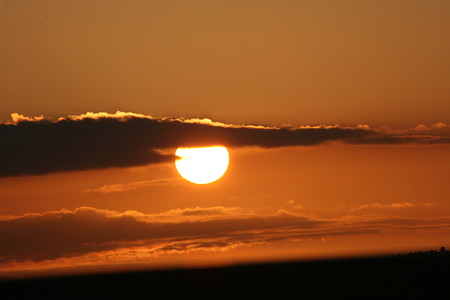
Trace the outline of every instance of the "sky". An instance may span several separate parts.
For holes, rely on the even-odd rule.
[[[450,247],[450,204],[448,182],[450,167],[450,2],[445,0],[335,1],[130,1],[0,1],[0,277],[223,265],[254,262],[377,255]],[[175,151],[178,147],[227,146],[230,156],[229,169],[222,178],[212,184],[196,185],[184,180],[175,169]]]

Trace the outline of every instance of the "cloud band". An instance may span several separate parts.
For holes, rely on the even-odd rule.
[[[449,137],[433,136],[407,136],[388,134],[364,126],[354,127],[326,126],[306,126],[291,128],[280,128],[257,126],[244,126],[224,124],[207,120],[188,120],[161,118],[154,118],[139,114],[118,112],[114,114],[102,113],[90,113],[79,116],[71,116],[53,121],[43,117],[29,118],[13,113],[13,122],[0,124],[0,176],[38,175],[61,171],[68,171],[98,169],[112,167],[126,167],[173,161],[174,155],[163,154],[159,149],[196,146],[221,145],[232,147],[257,146],[266,148],[292,146],[309,146],[331,141],[359,144],[396,144],[420,142],[432,144],[449,142]]]

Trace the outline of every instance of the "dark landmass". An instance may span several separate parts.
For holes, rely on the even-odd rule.
[[[198,299],[343,299],[450,299],[450,252],[442,248],[436,251],[416,252],[397,256],[279,263],[272,263],[210,268],[146,271],[125,273],[72,276],[34,279],[6,280],[0,281],[0,299],[174,299],[179,297]]]

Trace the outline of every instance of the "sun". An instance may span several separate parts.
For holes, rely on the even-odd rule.
[[[225,146],[215,146],[213,147],[189,148],[178,148],[175,153],[178,157],[175,162],[176,169],[182,177],[191,182],[197,184],[206,184],[214,182],[224,175],[228,167],[229,161],[229,154]]]

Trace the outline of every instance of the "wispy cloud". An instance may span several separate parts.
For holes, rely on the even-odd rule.
[[[107,194],[125,192],[132,191],[152,186],[162,185],[166,185],[174,182],[176,180],[172,178],[168,178],[166,179],[158,179],[142,181],[138,181],[125,183],[115,184],[104,185],[96,188],[90,188],[83,190],[83,193],[90,194]]]
[[[364,204],[357,206],[352,207],[350,211],[353,212],[357,211],[372,210],[394,210],[407,209],[415,207],[423,207],[421,208],[427,207],[431,207],[438,206],[439,204],[435,202],[416,203],[406,202],[402,202],[384,203],[384,204],[377,202],[373,203],[370,203]]]
[[[410,208],[416,206],[415,204],[408,202],[399,202],[386,204],[382,204],[377,202],[375,203],[365,204],[352,208],[351,211],[355,211],[367,209],[395,209]]]

